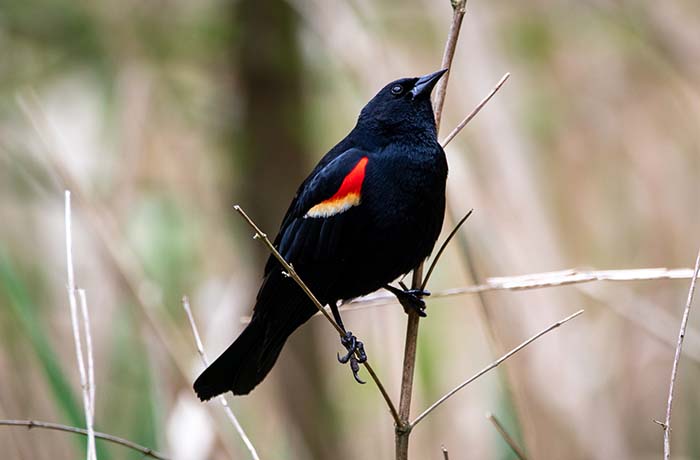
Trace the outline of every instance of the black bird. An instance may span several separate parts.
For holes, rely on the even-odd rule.
[[[385,86],[364,107],[353,130],[324,156],[299,188],[284,218],[274,244],[323,304],[329,304],[337,323],[345,331],[337,306],[339,301],[365,295],[383,287],[395,294],[405,309],[414,308],[424,317],[423,291],[402,290],[387,284],[417,267],[431,253],[442,227],[445,207],[445,190],[448,168],[444,152],[438,141],[430,93],[447,69],[421,77],[399,79]],[[207,400],[226,391],[239,395],[247,394],[264,379],[275,363],[288,337],[318,311],[294,281],[285,275],[279,262],[271,256],[267,262],[251,321],[234,343],[200,375],[193,388],[201,400]],[[366,359],[362,344],[347,330],[341,341],[348,354],[338,360],[344,364],[349,361],[356,380],[359,363]]]

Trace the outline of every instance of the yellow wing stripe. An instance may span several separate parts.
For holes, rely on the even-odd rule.
[[[306,213],[305,217],[329,217],[343,212],[352,207],[360,204],[360,193],[349,193],[346,195],[336,199],[325,201],[314,206]]]

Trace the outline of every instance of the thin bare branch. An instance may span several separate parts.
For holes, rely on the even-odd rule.
[[[82,390],[84,410],[88,435],[87,456],[87,460],[97,460],[96,454],[94,430],[92,421],[94,412],[91,403],[91,391],[87,377],[81,338],[78,311],[72,251],[71,193],[67,189],[65,192],[65,227],[66,249],[67,285],[71,321],[81,386]],[[86,325],[86,334],[89,333],[89,329]]]
[[[441,404],[467,385],[498,366],[503,362],[539,338],[580,315],[585,311],[580,310],[575,313],[551,325],[547,328],[529,338],[518,346],[507,353],[450,391],[430,406],[418,416],[410,425],[411,429],[421,421]]]
[[[240,206],[235,205],[234,208],[244,219],[255,232],[253,238],[260,240],[280,263],[286,272],[299,286],[313,303],[319,311],[334,327],[342,338],[344,332],[335,321],[297,273],[291,264],[290,265],[277,250],[267,236],[244,211]],[[362,363],[378,388],[384,399],[397,426],[400,422],[396,408],[379,378],[372,368],[368,361]]]
[[[495,428],[517,457],[521,460],[527,460],[526,456],[522,450],[515,441],[509,434],[495,416],[491,413],[487,413],[486,418],[493,424]]]
[[[88,431],[84,429],[56,423],[32,420],[12,420],[4,419],[0,421],[0,426],[8,426],[25,427],[29,429],[35,428],[66,432],[88,436]],[[146,456],[160,460],[168,460],[170,458],[150,448],[139,445],[129,440],[112,435],[100,432],[94,432],[94,437],[105,441],[120,445],[138,452]]]
[[[663,425],[664,435],[664,460],[670,460],[671,451],[670,442],[672,407],[674,395],[675,383],[678,371],[683,343],[685,335],[691,307],[694,295],[697,277],[700,270],[700,249],[696,258],[694,270],[681,323],[672,369],[670,381],[665,422]]]
[[[411,426],[409,422],[413,383],[415,368],[418,332],[419,328],[419,317],[417,312],[409,309],[406,330],[403,367],[399,405],[399,416],[395,428],[395,452],[396,460],[407,460]],[[439,132],[450,73],[450,69],[454,56],[459,35],[465,12],[466,0],[451,0],[453,11],[453,17],[444,50],[441,67],[448,70],[443,78],[439,81],[433,106],[434,110],[436,129],[436,133]],[[421,289],[423,282],[423,274],[424,262],[422,262],[413,270],[412,283],[412,289]]]
[[[470,209],[464,217],[462,217],[451,232],[447,237],[439,249],[430,266],[426,275],[421,284],[421,289],[425,290],[428,282],[436,265],[447,246],[458,231],[461,227],[471,215],[474,209]]]
[[[226,415],[231,422],[246,446],[254,460],[260,460],[257,451],[233,412],[224,395],[221,395],[217,398],[223,407]],[[197,351],[200,356],[201,360],[205,367],[209,366],[209,361],[207,356],[197,327],[191,310],[189,300],[187,296],[183,296],[182,301],[182,305],[187,315],[194,338]]]
[[[510,73],[506,73],[485,98],[473,109],[471,113],[466,116],[448,135],[442,142],[441,144],[443,148],[447,146],[462,130],[480,111],[500,89],[510,76]]]

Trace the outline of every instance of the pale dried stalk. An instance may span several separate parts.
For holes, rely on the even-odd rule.
[[[580,315],[585,311],[580,310],[575,313],[551,325],[547,328],[534,335],[477,373],[447,393],[426,409],[410,423],[409,429],[413,428],[428,415],[440,405],[456,393],[467,385],[498,366],[503,362],[539,338]]]
[[[497,277],[487,278],[485,283],[477,285],[455,288],[435,292],[431,293],[431,299],[502,290],[527,290],[562,286],[599,281],[621,282],[658,280],[693,279],[693,269],[687,268],[670,269],[666,268],[643,268],[641,269],[600,270],[584,270],[570,269],[566,270],[505,277]],[[381,293],[360,298],[343,305],[347,308],[358,308],[367,304],[382,304],[386,302],[395,300],[395,296]]]
[[[29,429],[37,428],[79,434],[87,436],[89,432],[84,429],[56,423],[32,420],[11,420],[5,419],[0,421],[0,426],[8,426],[25,427]],[[168,457],[150,448],[142,446],[129,440],[109,434],[98,432],[94,432],[94,437],[109,442],[120,445],[139,452],[144,455],[160,460],[170,460]]]
[[[126,286],[139,306],[139,311],[169,354],[176,365],[183,383],[188,382],[188,369],[181,357],[187,348],[185,340],[171,316],[160,313],[164,310],[161,304],[153,300],[153,296],[143,295],[144,287],[151,282],[146,275],[138,258],[131,247],[123,243],[124,239],[118,228],[118,223],[113,215],[106,212],[93,201],[90,194],[82,187],[81,182],[60,160],[56,154],[53,139],[49,136],[51,124],[34,93],[30,92],[28,98],[17,94],[17,103],[34,129],[47,154],[43,159],[47,160],[48,171],[58,176],[58,180],[72,190],[94,232],[102,242],[107,250],[108,260],[115,272],[122,276]]]
[[[234,208],[244,219],[255,232],[253,239],[259,239],[265,245],[275,258],[279,261],[287,275],[294,280],[316,307],[338,332],[341,337],[344,336],[344,332],[334,320],[310,289],[296,272],[291,264],[289,264],[274,246],[267,236],[244,211],[240,206],[235,205]],[[395,422],[398,426],[400,420],[396,408],[381,381],[370,365],[368,361],[362,363],[379,390],[386,403]]]
[[[494,426],[497,431],[508,445],[517,457],[521,460],[527,460],[527,458],[522,450],[515,441],[509,434],[495,416],[491,413],[487,413],[486,417]]]
[[[96,460],[95,437],[93,423],[93,417],[94,411],[91,402],[91,389],[86,375],[85,360],[83,352],[78,314],[78,307],[76,297],[76,291],[72,252],[71,196],[70,191],[65,190],[65,227],[66,249],[67,281],[67,286],[73,335],[82,391],[85,416],[88,436],[87,455],[87,460]],[[85,328],[85,336],[89,335],[89,328],[86,323]],[[92,340],[86,337],[87,342]]]
[[[144,294],[144,287],[151,283],[133,249],[126,244],[115,217],[96,205],[91,196],[82,186],[80,181],[61,161],[55,151],[58,147],[49,134],[56,130],[49,129],[51,124],[35,93],[30,91],[27,98],[18,93],[16,97],[18,105],[36,132],[37,137],[41,142],[47,155],[41,158],[47,161],[48,172],[58,177],[58,181],[72,190],[75,196],[80,202],[86,218],[92,229],[107,249],[108,261],[115,273],[121,276],[125,284],[139,307],[137,311],[142,315],[143,320],[153,331],[155,336],[161,343],[175,364],[180,378],[183,384],[189,384],[189,370],[183,358],[187,349],[186,341],[170,315],[164,314],[163,305],[152,296]],[[217,431],[221,437],[221,432],[217,425]]]
[[[259,460],[258,453],[233,412],[224,395],[221,395],[217,398],[223,407],[226,415],[231,422],[246,446],[254,460]],[[187,296],[183,296],[182,301],[182,305],[187,315],[194,338],[197,351],[205,367],[209,366],[209,361],[202,342],[191,310],[189,300]]]
[[[90,410],[90,421],[88,429],[94,431],[95,405],[95,394],[96,388],[95,384],[94,367],[93,349],[89,316],[86,297],[86,293],[84,289],[77,289],[78,296],[81,310],[83,329],[85,337],[85,346],[87,357],[88,368],[87,369],[87,379],[89,392]]]
[[[506,73],[486,97],[484,97],[480,103],[455,127],[441,143],[442,148],[447,146],[461,131],[480,111],[500,89],[510,76],[510,73]]]
[[[682,347],[685,335],[691,307],[694,295],[697,277],[700,270],[700,249],[696,258],[694,270],[680,327],[676,349],[672,369],[668,397],[665,421],[663,425],[664,435],[664,460],[670,460],[671,451],[670,442],[672,407],[674,395],[675,383],[679,366]]]

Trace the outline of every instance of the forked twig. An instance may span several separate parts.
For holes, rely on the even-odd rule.
[[[448,135],[441,143],[441,145],[444,149],[461,131],[480,111],[500,89],[510,76],[510,73],[506,73],[485,98],[473,109],[471,113],[466,116]]]
[[[494,426],[497,431],[508,445],[519,460],[527,460],[526,456],[522,450],[517,444],[513,438],[512,438],[499,421],[492,413],[487,413],[486,417]]]
[[[8,426],[25,427],[29,429],[37,428],[58,431],[66,432],[88,436],[88,431],[84,429],[56,423],[32,420],[9,420],[5,419],[0,421],[0,426]],[[120,445],[138,452],[144,455],[160,460],[168,460],[170,458],[150,448],[142,446],[129,440],[109,434],[98,432],[94,432],[94,437],[109,442]]]
[[[267,236],[244,211],[239,205],[235,205],[234,210],[240,214],[248,224],[255,232],[253,238],[261,241],[279,262],[282,266],[287,274],[295,281],[320,312],[334,327],[341,337],[344,337],[344,332],[322,305],[310,289],[296,272],[292,265],[288,263],[275,247]],[[395,423],[399,424],[400,420],[396,409],[384,386],[367,360],[362,363],[375,383],[383,397],[394,419]]]
[[[693,300],[698,274],[700,271],[700,249],[696,258],[694,270],[681,323],[672,369],[670,381],[665,421],[662,425],[664,432],[664,460],[670,460],[670,452],[671,450],[670,441],[672,407],[674,395],[675,383],[678,371],[682,347],[686,331],[691,307]]]
[[[428,270],[421,284],[421,290],[425,290],[428,282],[435,267],[445,249],[452,239],[456,234],[461,227],[471,215],[474,209],[470,209],[464,217],[462,217],[451,232],[447,237],[439,249]]]
[[[441,404],[467,385],[498,366],[503,362],[539,338],[580,315],[585,311],[580,310],[575,313],[551,325],[547,328],[534,335],[474,375],[450,391],[439,399],[425,410],[410,423],[410,430],[414,427]]]
[[[225,413],[231,422],[246,446],[254,460],[260,460],[257,451],[233,412],[224,395],[219,395],[217,399],[223,407]],[[201,360],[205,367],[209,366],[209,361],[207,356],[197,327],[191,309],[188,296],[182,296],[182,305],[187,315],[194,338],[196,348]]]

